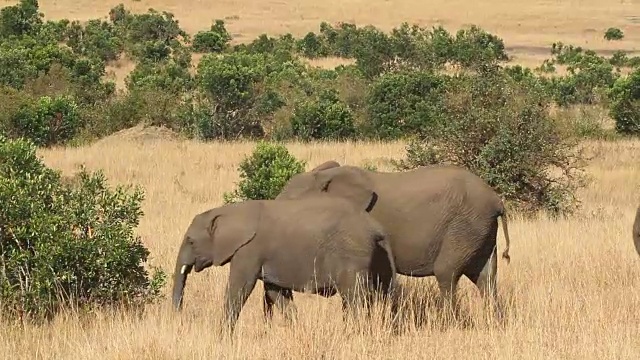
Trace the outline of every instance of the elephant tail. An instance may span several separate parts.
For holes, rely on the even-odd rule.
[[[503,232],[505,237],[506,242],[506,246],[502,254],[502,258],[504,258],[508,264],[510,261],[510,257],[509,253],[510,245],[510,240],[508,230],[507,218],[506,213],[504,206],[501,206],[500,212],[497,215],[501,217],[502,223]]]
[[[378,246],[384,250],[387,256],[389,263],[392,280],[390,285],[394,285],[396,275],[397,271],[396,270],[396,266],[394,257],[389,240],[388,235],[384,234],[377,234],[375,238],[375,242],[377,246]]]

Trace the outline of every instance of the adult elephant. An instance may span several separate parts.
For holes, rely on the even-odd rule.
[[[633,239],[636,250],[640,256],[640,206],[637,208],[635,220],[633,226]]]
[[[396,266],[397,273],[414,277],[436,276],[442,298],[455,309],[456,305],[455,291],[460,277],[464,274],[477,286],[486,302],[493,301],[493,309],[498,317],[503,318],[497,297],[496,281],[497,267],[497,244],[498,217],[502,216],[503,228],[506,244],[502,257],[509,261],[509,243],[508,229],[503,202],[494,190],[483,180],[468,170],[456,166],[444,165],[421,167],[410,171],[391,173],[370,171],[359,167],[346,165],[342,166],[337,161],[327,161],[310,171],[293,176],[275,199],[294,199],[329,194],[347,199],[353,204],[360,205],[364,203],[367,209],[383,226],[388,235]],[[376,198],[370,199],[370,193],[378,194]]]

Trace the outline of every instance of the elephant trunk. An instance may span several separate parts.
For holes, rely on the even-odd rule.
[[[173,281],[174,281],[173,288],[172,302],[175,310],[180,311],[182,307],[184,288],[186,284],[186,280],[187,276],[191,271],[195,262],[191,247],[184,239],[179,251],[174,272]]]

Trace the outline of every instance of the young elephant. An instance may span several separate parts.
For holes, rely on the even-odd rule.
[[[213,265],[220,266],[230,263],[230,273],[225,297],[224,320],[232,332],[244,304],[253,290],[258,279],[262,280],[265,286],[264,303],[265,318],[270,318],[273,304],[277,303],[282,311],[292,300],[292,291],[313,293],[328,297],[340,292],[344,310],[349,311],[352,306],[371,301],[371,295],[378,293],[388,296],[395,277],[395,266],[391,250],[382,227],[363,209],[356,209],[343,200],[328,198],[309,198],[301,200],[253,200],[221,206],[196,215],[187,230],[178,255],[174,274],[173,305],[176,310],[180,310],[187,276],[194,267],[196,273]],[[353,290],[358,277],[364,279],[365,293]]]

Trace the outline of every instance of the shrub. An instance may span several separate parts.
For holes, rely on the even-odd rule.
[[[11,137],[23,137],[30,140],[39,146],[49,146],[65,142],[71,139],[75,136],[82,124],[80,118],[77,105],[72,97],[63,95],[54,97],[46,96],[41,97],[35,101],[23,103],[10,118],[7,131]]]
[[[556,96],[556,101],[561,105],[581,103],[582,104],[594,104],[599,100],[598,96],[612,86],[619,75],[613,73],[613,66],[604,58],[593,54],[582,56],[578,62],[574,65],[570,65],[567,69],[570,75],[560,78],[558,85],[559,91]]]
[[[387,34],[372,26],[369,25],[359,29],[358,42],[354,45],[353,52],[357,67],[366,78],[372,79],[390,69],[391,64],[395,57],[395,55],[391,40]]]
[[[407,147],[407,158],[394,163],[399,169],[409,169],[417,166],[441,163],[450,163],[465,167],[483,178],[517,209],[527,213],[539,210],[546,210],[553,215],[567,215],[579,204],[574,195],[577,188],[583,185],[581,171],[582,159],[579,153],[574,152],[575,139],[559,130],[548,114],[548,100],[542,91],[517,82],[503,72],[493,71],[472,75],[465,75],[453,78],[447,85],[442,110],[430,130],[415,138]]]
[[[390,39],[393,45],[394,51],[402,65],[408,65],[410,69],[433,70],[442,69],[448,61],[452,61],[454,53],[454,39],[449,32],[442,27],[435,27],[431,30],[421,27],[416,24],[410,26],[406,21],[399,27],[391,30]]]
[[[256,90],[254,84],[261,81],[265,75],[265,57],[261,54],[234,53],[220,58],[216,55],[207,55],[202,58],[198,65],[197,72],[198,82],[202,88],[211,99],[223,109],[228,111],[237,110],[251,105]]]
[[[150,253],[132,231],[142,213],[139,207],[144,195],[140,189],[109,188],[102,172],[88,173],[83,168],[73,181],[64,181],[58,172],[48,168],[37,157],[34,145],[26,140],[8,140],[0,135],[0,203],[4,204],[0,216],[0,306],[5,317],[39,320],[52,317],[65,307],[93,308],[106,306],[141,305],[157,298],[165,279],[164,272],[157,270],[150,276],[143,266]]]
[[[68,19],[62,19],[55,21],[49,20],[47,21],[39,27],[38,37],[45,39],[56,42],[64,42],[67,38],[67,33],[71,23]]]
[[[227,48],[228,44],[231,40],[231,36],[226,29],[223,20],[216,19],[214,23],[208,31],[199,31],[194,37],[192,45],[193,50],[197,52],[211,52],[216,53],[221,52]]]
[[[567,75],[553,78],[544,81],[548,88],[554,95],[554,99],[559,105],[564,106],[575,104],[593,104],[598,103],[619,76],[614,70],[614,65],[619,66],[619,62],[625,60],[619,54],[610,60],[598,55],[592,50],[584,50],[580,47],[576,47],[559,42],[552,45],[551,52],[555,57],[552,61],[545,61],[545,67],[553,67],[554,64],[567,65]]]
[[[260,35],[250,43],[237,44],[233,46],[233,52],[261,53],[263,54],[268,53],[276,54],[277,53],[284,53],[290,55],[296,46],[296,39],[289,33],[281,35],[277,38],[270,37],[264,33]]]
[[[43,23],[42,19],[43,15],[38,12],[39,5],[37,0],[20,0],[19,4],[5,7],[0,10],[0,37],[19,36],[35,33]]]
[[[248,53],[243,50],[223,56],[209,54],[204,56],[198,65],[196,80],[203,99],[197,101],[195,105],[203,128],[213,136],[225,139],[244,137],[264,136],[265,132],[263,124],[270,122],[271,116],[285,104],[283,93],[288,91],[294,93],[307,91],[310,87],[304,65],[299,61],[282,53]]]
[[[83,27],[78,20],[72,22],[69,27],[66,34],[68,38],[67,44],[71,47],[76,54],[92,57],[96,57],[104,61],[116,60],[123,50],[124,45],[114,26],[110,23],[96,19],[90,19]]]
[[[114,25],[120,39],[122,39],[126,52],[138,60],[143,61],[156,61],[165,60],[170,57],[172,51],[179,51],[183,46],[181,42],[189,42],[189,35],[179,27],[179,21],[174,18],[174,14],[167,11],[159,12],[151,8],[146,13],[140,14],[133,14],[128,10],[125,9],[122,3],[110,10],[109,15],[111,21]]]
[[[0,84],[4,85],[8,85],[17,89],[21,89],[27,79],[38,77],[39,72],[47,72],[54,63],[60,64],[67,68],[73,68],[75,57],[71,50],[62,48],[56,44],[39,41],[28,37],[23,39],[14,39],[6,40],[0,39]]]
[[[93,58],[77,59],[70,71],[71,79],[73,83],[73,94],[80,104],[87,105],[94,105],[97,103],[108,99],[115,94],[116,86],[115,82],[111,81],[102,82],[102,78],[105,74],[105,64],[102,60]]]
[[[412,134],[428,130],[436,114],[441,90],[444,84],[444,78],[430,72],[422,71],[404,71],[406,72],[388,73],[377,78],[368,90],[367,99],[367,109],[369,120],[367,133],[375,138],[386,139],[396,139],[402,137],[406,134]]]
[[[296,42],[296,50],[302,55],[308,58],[315,58],[328,56],[330,54],[330,50],[324,40],[323,37],[318,35],[313,32],[308,32],[304,37]]]
[[[259,91],[257,85],[263,81],[265,76],[264,61],[264,55],[258,54],[235,53],[219,59],[216,55],[206,55],[199,63],[196,78],[199,88],[205,98],[196,104],[200,127],[206,139],[220,138],[225,139],[232,139],[246,136],[250,137],[262,135],[260,120],[253,111]]]
[[[174,40],[188,39],[186,32],[180,28],[179,21],[174,18],[174,14],[166,11],[159,12],[154,9],[149,9],[147,13],[137,14],[131,14],[129,10],[125,10],[123,5],[120,4],[110,10],[110,17],[113,23],[120,28],[127,41],[130,46],[151,41],[153,42],[158,41],[168,45]]]
[[[453,60],[461,66],[466,68],[475,69],[485,66],[495,64],[499,61],[505,61],[509,60],[508,55],[506,54],[503,40],[497,36],[489,33],[474,25],[467,29],[461,29],[457,32],[456,37],[452,45],[452,52]]]
[[[291,119],[292,134],[300,139],[305,141],[322,139],[325,140],[343,140],[355,137],[356,132],[354,125],[353,116],[348,106],[339,99],[336,89],[326,89],[321,91],[317,98],[307,99],[295,105],[293,115]]]
[[[611,27],[605,31],[604,38],[605,39],[609,41],[616,40],[621,40],[624,36],[623,32],[619,28],[615,28]]]
[[[191,90],[193,86],[193,79],[188,68],[172,59],[157,62],[143,61],[138,63],[134,69],[125,79],[125,83],[129,91],[146,88],[152,88],[167,92],[177,96],[182,94]]]
[[[354,46],[357,44],[360,33],[360,31],[355,24],[341,22],[338,24],[338,28],[334,28],[328,23],[323,21],[320,25],[320,31],[326,44],[330,49],[329,51],[331,55],[340,57],[349,58],[354,57]]]
[[[300,161],[290,154],[284,145],[266,142],[259,142],[251,155],[243,159],[238,168],[241,180],[237,184],[237,189],[230,193],[224,193],[224,202],[228,203],[253,199],[274,199],[280,192],[289,179],[296,174],[303,172],[306,164],[305,161]]]
[[[640,135],[640,69],[637,69],[627,77],[618,79],[612,88],[609,94],[611,101],[610,114],[616,123],[616,131],[623,134],[629,134]]]

